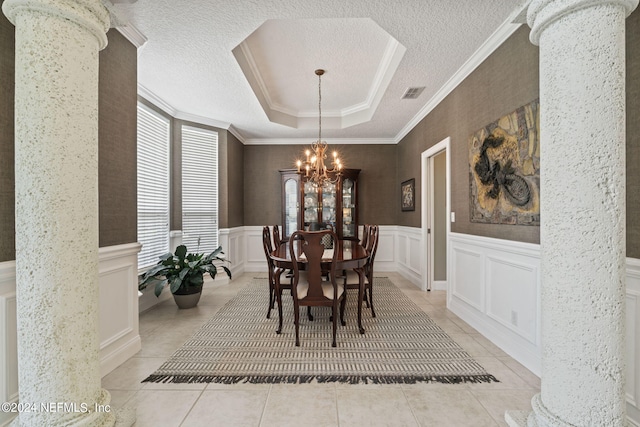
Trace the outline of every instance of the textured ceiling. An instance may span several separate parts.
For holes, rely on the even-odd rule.
[[[517,28],[513,21],[526,5],[527,0],[326,0],[321,2],[302,0],[183,0],[139,0],[131,4],[116,4],[120,14],[149,40],[139,51],[138,77],[143,95],[154,98],[179,117],[195,119],[222,127],[229,127],[244,143],[307,143],[317,137],[317,128],[307,120],[317,123],[318,83],[314,70],[321,67],[327,71],[322,80],[323,139],[341,143],[374,142],[396,142],[410,130],[432,105],[452,87],[452,81],[466,74],[505,37]],[[401,100],[407,88],[424,85],[425,89],[417,99]],[[271,120],[282,114],[290,116],[285,126]]]

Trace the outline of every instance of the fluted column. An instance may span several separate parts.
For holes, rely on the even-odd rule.
[[[527,19],[531,29],[531,41],[540,46],[541,166],[542,364],[541,392],[532,399],[533,412],[527,418],[527,426],[626,426],[624,383],[625,379],[624,343],[625,337],[625,114],[625,18],[638,5],[638,0],[533,0],[529,7]]]
[[[99,0],[4,0],[3,12],[15,26],[15,71],[16,276],[17,288],[19,402],[37,405],[38,410],[21,412],[14,424],[22,426],[91,426],[114,425],[115,418],[112,412],[95,411],[96,405],[109,405],[109,393],[101,388],[99,360],[98,301],[98,52],[107,44],[106,33],[109,27],[109,14]],[[46,404],[55,404],[47,410]]]

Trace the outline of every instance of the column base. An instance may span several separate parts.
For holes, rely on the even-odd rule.
[[[529,416],[533,412],[525,411],[518,411],[512,410],[505,412],[505,418],[504,416],[506,422],[509,427],[527,427],[527,420]]]
[[[532,398],[531,402],[533,411],[505,411],[505,420],[510,427],[573,427],[573,425],[562,420],[548,410],[544,405],[541,399],[541,394],[539,393]]]

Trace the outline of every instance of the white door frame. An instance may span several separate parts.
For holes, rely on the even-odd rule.
[[[432,176],[433,172],[431,164],[434,156],[444,152],[446,153],[446,235],[445,239],[448,244],[451,225],[451,168],[450,137],[448,137],[421,153],[421,209],[422,247],[422,259],[427,261],[421,263],[422,290],[431,290],[434,279],[433,264],[433,240],[428,230],[432,228],[431,224],[434,214],[434,207],[431,201],[433,200],[434,186]],[[447,256],[447,270],[449,261]]]

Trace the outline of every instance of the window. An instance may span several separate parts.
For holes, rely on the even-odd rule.
[[[137,147],[137,226],[138,240],[142,245],[142,249],[138,257],[138,268],[143,269],[157,263],[159,257],[169,251],[169,158],[170,136],[170,120],[164,117],[138,102]]]
[[[218,247],[218,178],[217,150],[218,136],[216,132],[192,127],[182,126],[182,221],[183,243],[187,248],[189,252],[210,253]]]

